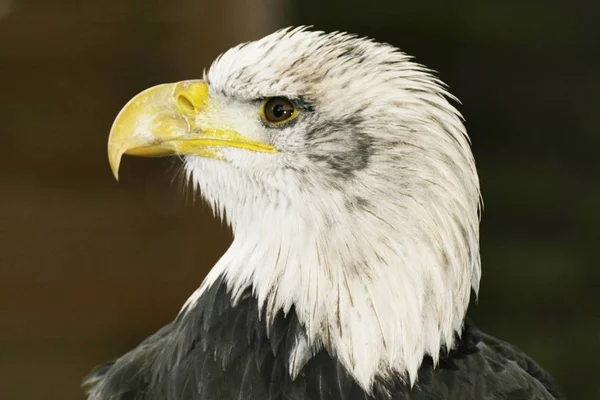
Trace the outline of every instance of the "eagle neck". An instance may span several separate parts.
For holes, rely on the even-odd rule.
[[[312,355],[322,349],[337,357],[362,388],[369,391],[376,378],[397,375],[414,385],[422,361],[428,354],[437,363],[441,347],[452,348],[456,331],[460,331],[467,307],[470,280],[444,265],[444,256],[430,239],[424,238],[418,228],[364,212],[345,213],[319,212],[313,210],[268,207],[265,203],[262,220],[245,221],[233,215],[234,241],[203,283],[204,288],[222,276],[230,291],[234,305],[249,287],[258,301],[260,314],[268,326],[279,312],[288,313],[293,307],[306,334],[305,340],[299,342],[294,357],[304,362],[290,362],[289,374],[295,378]]]

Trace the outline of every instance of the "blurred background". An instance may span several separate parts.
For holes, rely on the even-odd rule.
[[[8,400],[35,399],[84,399],[79,381],[95,364],[121,355],[174,317],[186,299],[230,243],[230,232],[213,219],[204,204],[183,194],[176,161],[125,158],[118,185],[110,173],[106,157],[106,140],[112,121],[125,102],[141,90],[158,83],[199,77],[212,59],[232,45],[257,38],[286,25],[311,24],[320,29],[350,31],[392,43],[435,70],[461,100],[479,169],[485,203],[482,225],[483,278],[479,303],[471,307],[471,315],[484,330],[522,348],[558,379],[571,399],[600,399],[600,309],[598,252],[600,235],[600,96],[600,29],[597,24],[600,5],[552,0],[483,2],[471,0],[452,5],[444,1],[382,1],[259,0],[253,1],[147,0],[0,0],[0,227],[0,398]]]

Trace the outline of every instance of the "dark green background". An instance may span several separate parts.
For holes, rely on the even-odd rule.
[[[231,238],[202,203],[182,194],[177,160],[124,159],[119,185],[113,181],[106,158],[106,140],[112,121],[124,103],[141,89],[164,82],[198,77],[214,57],[231,46],[291,24],[311,24],[320,29],[351,31],[395,44],[437,72],[460,99],[479,169],[485,205],[481,232],[483,275],[479,303],[471,308],[471,315],[483,330],[518,345],[557,378],[572,399],[594,400],[600,398],[599,382],[600,324],[597,255],[600,232],[600,99],[600,53],[599,2],[536,1],[350,1],[124,0],[0,0],[0,205],[0,399],[83,399],[78,382],[95,364],[123,353],[171,319],[227,246]]]

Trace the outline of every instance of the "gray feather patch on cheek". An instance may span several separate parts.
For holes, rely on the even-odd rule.
[[[369,166],[370,159],[373,154],[373,138],[362,129],[362,117],[350,117],[340,121],[330,122],[323,122],[312,125],[305,135],[306,141],[308,158],[314,162],[317,167],[337,178],[346,179],[352,178],[355,172],[365,169]]]

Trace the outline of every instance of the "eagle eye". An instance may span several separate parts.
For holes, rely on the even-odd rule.
[[[293,120],[297,116],[298,112],[297,108],[294,103],[287,99],[282,97],[275,97],[273,98],[269,98],[264,101],[261,110],[261,117],[267,122],[271,124],[279,124]]]

